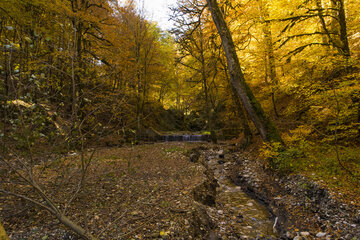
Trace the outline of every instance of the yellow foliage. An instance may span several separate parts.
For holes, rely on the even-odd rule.
[[[9,240],[9,238],[6,233],[4,227],[3,228],[1,221],[0,223],[0,240]]]
[[[260,156],[265,159],[270,159],[277,158],[279,155],[279,150],[281,149],[282,145],[281,143],[277,142],[267,143],[269,142],[264,142],[262,147],[260,149]]]
[[[288,131],[290,132],[285,134],[284,135],[283,140],[288,144],[292,145],[292,144],[296,143],[301,140],[303,140],[312,133],[312,131],[311,126],[307,125],[301,125],[296,128],[296,129]]]

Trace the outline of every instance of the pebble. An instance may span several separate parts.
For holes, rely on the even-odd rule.
[[[286,232],[286,237],[290,239],[293,238],[294,235],[292,233],[288,232]]]
[[[218,210],[218,212],[217,210],[218,214],[223,214],[224,213],[223,210]]]
[[[302,240],[302,237],[301,236],[297,236],[292,239],[294,240]]]
[[[308,232],[300,232],[300,234],[302,237],[306,237],[310,236],[310,233]]]
[[[326,233],[322,232],[318,232],[316,235],[316,237],[320,237],[318,238],[326,236]]]

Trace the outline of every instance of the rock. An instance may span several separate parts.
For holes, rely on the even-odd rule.
[[[354,218],[354,223],[359,224],[360,224],[360,212],[359,210],[357,214]]]
[[[136,216],[143,216],[144,215],[143,212],[139,211],[134,211],[130,213],[131,215]],[[96,217],[95,218],[96,220]]]
[[[285,236],[289,239],[290,239],[294,238],[294,234],[288,231],[289,232],[286,232]]]
[[[223,210],[218,210],[218,214],[222,214],[221,215],[224,213]]]
[[[320,238],[321,237],[325,237],[326,235],[326,233],[322,232],[318,232],[316,235],[316,237]]]
[[[225,161],[224,160],[220,160],[219,159],[218,164],[220,164],[220,165],[225,163]]]
[[[250,202],[246,204],[247,206],[252,207],[254,204],[251,202]]]
[[[157,232],[155,232],[151,234],[151,238],[156,238],[160,237],[160,234]]]
[[[310,233],[308,232],[300,232],[300,235],[303,237],[309,237],[310,235]]]
[[[210,240],[221,240],[221,238],[217,235],[216,234],[214,231],[211,231],[205,239]]]
[[[195,205],[194,209],[192,213],[191,226],[191,231],[194,238],[201,236],[205,236],[209,234],[210,235],[212,230],[216,228],[214,223],[208,214],[205,207],[203,205],[199,204],[195,204]]]
[[[200,157],[200,153],[199,152],[195,152],[195,153],[190,154],[190,161],[193,162],[197,162],[198,161]]]
[[[297,236],[292,239],[294,240],[302,240],[303,238],[301,236]]]
[[[214,177],[213,173],[209,170],[207,170],[205,174],[206,174],[206,178],[204,182],[198,185],[192,190],[194,198],[194,200],[205,205],[210,206],[215,206],[216,196],[216,189],[219,185]]]

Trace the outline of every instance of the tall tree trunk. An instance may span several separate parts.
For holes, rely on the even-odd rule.
[[[273,141],[283,143],[280,135],[277,129],[271,121],[266,115],[261,106],[246,83],[237,55],[235,45],[232,38],[230,31],[225,20],[216,0],[207,0],[208,5],[214,22],[216,26],[222,41],[223,48],[224,48],[227,60],[231,82],[241,100],[248,115],[250,117],[261,136],[264,141]]]
[[[76,52],[77,54],[76,47],[76,36],[77,34],[76,29],[74,26],[74,35],[73,46],[73,50],[71,58],[71,82],[72,80],[71,86],[72,106],[71,104],[72,116],[72,120],[74,124],[77,120],[77,86],[76,81],[75,64]],[[75,22],[74,25],[75,26]]]
[[[350,57],[351,53],[350,52],[347,33],[347,29],[346,16],[344,2],[343,0],[333,0],[331,1],[332,5],[332,9],[335,9],[336,17],[336,19],[331,20],[331,32],[334,33],[338,34],[338,36],[334,37],[336,39],[332,42],[335,43],[337,48],[342,55],[346,57]]]
[[[340,39],[342,44],[341,48],[344,55],[344,56],[349,57],[351,53],[350,52],[348,40],[347,30],[346,17],[345,11],[344,0],[338,0],[339,8],[339,16],[338,14],[340,29]]]
[[[204,39],[202,29],[200,24],[199,35],[200,33],[200,45],[199,49],[200,53],[201,73],[204,92],[205,98],[205,111],[207,122],[207,127],[210,132],[211,136],[211,140],[213,143],[217,143],[217,139],[215,129],[214,131],[214,126],[213,122],[214,114],[211,109],[209,95],[209,91],[208,87],[206,63],[204,54],[205,50],[204,45]]]
[[[235,103],[237,107],[237,111],[239,115],[243,129],[244,133],[244,137],[243,148],[245,148],[249,145],[251,144],[252,134],[248,121],[245,115],[243,107],[235,89],[231,86],[233,94],[233,98]]]
[[[259,0],[261,15],[260,17],[263,24],[263,29],[265,44],[266,62],[265,67],[269,70],[266,72],[270,73],[265,78],[267,82],[270,86],[271,90],[271,95],[273,106],[274,112],[276,117],[280,117],[279,116],[276,105],[276,93],[279,83],[279,82],[276,71],[275,57],[272,39],[272,35],[270,22],[269,22],[265,20],[269,18],[268,8],[267,10],[266,0],[265,3],[263,0]],[[271,82],[267,81],[267,77],[270,77],[270,81]]]
[[[326,25],[326,22],[324,16],[324,11],[323,4],[322,0],[316,0],[316,4],[318,11],[318,15],[321,25],[321,32],[325,34],[322,35],[322,42],[325,44],[331,44],[333,47],[337,48],[336,44],[333,40],[328,29]]]
[[[242,147],[245,148],[249,145],[250,145],[252,138],[252,134],[247,117],[246,116],[244,108],[238,95],[235,88],[231,85],[231,82],[227,73],[228,71],[226,64],[223,62],[221,58],[219,60],[223,67],[223,70],[225,74],[227,81],[229,84],[229,89],[231,89],[231,91],[234,103],[235,103],[236,109],[240,119],[244,134],[244,142]]]

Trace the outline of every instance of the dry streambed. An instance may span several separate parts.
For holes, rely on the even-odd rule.
[[[243,193],[240,188],[229,181],[226,176],[234,163],[225,157],[210,144],[172,142],[120,148],[108,148],[97,151],[94,161],[87,178],[83,194],[79,194],[68,208],[67,213],[75,222],[86,223],[88,229],[100,239],[247,239],[263,239],[276,238],[273,228],[274,221],[263,205]],[[10,198],[0,198],[2,209],[0,215],[3,220],[11,239],[78,239],[73,234],[65,229],[52,217],[45,212],[26,202]],[[75,153],[61,161],[53,164],[44,172],[43,184],[54,197],[60,206],[65,205],[67,199],[71,198],[76,184],[74,174],[78,166],[78,157]]]
[[[360,237],[360,208],[335,200],[331,193],[319,185],[300,176],[279,177],[265,170],[260,162],[248,159],[239,153],[231,153],[223,146],[225,150],[221,150],[218,145],[202,143],[171,142],[119,148],[109,148],[98,150],[85,182],[84,192],[78,194],[67,210],[67,216],[86,227],[100,239],[280,239],[345,239],[354,240]],[[78,239],[46,212],[27,202],[10,197],[0,196],[0,217],[11,238],[16,240],[25,239]],[[76,191],[80,155],[72,154],[64,158],[47,164],[46,168],[40,166],[42,176],[41,181],[47,193],[51,195],[62,208]]]
[[[277,239],[276,220],[268,211],[266,207],[260,202],[243,192],[240,186],[235,185],[229,178],[232,169],[236,163],[231,159],[215,146],[205,149],[204,148],[194,149],[190,159],[194,160],[194,156],[198,155],[200,164],[201,162],[206,169],[205,172],[206,180],[202,184],[197,186],[194,190],[194,196],[196,201],[202,204],[202,208],[206,210],[207,215],[212,222],[207,228],[207,232],[203,231],[202,234],[206,239]],[[206,230],[206,225],[201,227]],[[204,220],[202,222],[206,223],[208,221]],[[203,216],[205,213],[203,213],[199,216]]]

